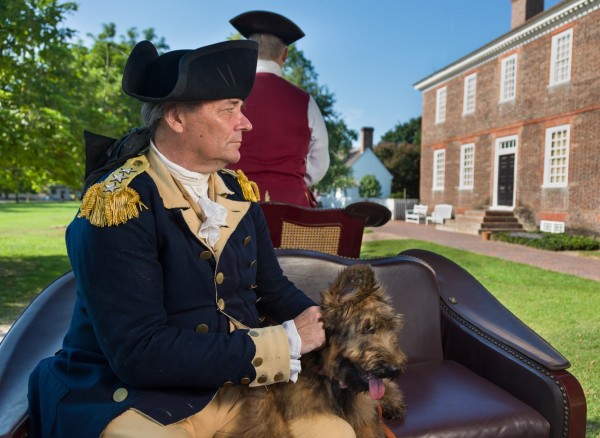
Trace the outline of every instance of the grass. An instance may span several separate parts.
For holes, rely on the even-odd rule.
[[[0,324],[10,324],[45,286],[71,268],[67,257],[64,237],[66,227],[77,211],[79,202],[65,202],[63,203],[44,203],[0,204],[0,291]]]
[[[512,312],[542,336],[572,362],[571,372],[578,378],[584,389],[588,405],[588,424],[586,437],[598,438],[600,430],[600,320],[597,316],[600,310],[600,283],[578,277],[546,271],[533,267],[420,241],[405,239],[368,242],[364,245],[361,257],[366,258],[394,255],[406,249],[419,248],[436,252],[454,261],[471,273]],[[64,242],[65,229],[77,211],[78,202],[0,204],[0,324],[11,324],[33,298],[50,282],[70,269]]]
[[[397,254],[407,249],[418,248],[432,251],[451,259],[465,269],[480,282],[513,313],[543,337],[571,362],[572,366],[569,370],[580,382],[586,396],[588,411],[586,437],[600,437],[600,320],[600,282],[569,275],[543,270],[538,268],[442,246],[427,242],[405,239],[366,242],[363,247],[361,258],[383,257]]]

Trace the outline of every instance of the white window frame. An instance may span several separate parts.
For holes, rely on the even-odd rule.
[[[501,71],[500,94],[500,103],[514,100],[516,97],[517,73],[517,53],[504,58],[501,62]]]
[[[437,90],[436,95],[436,124],[444,123],[446,118],[447,94],[447,87],[442,87]]]
[[[552,37],[551,48],[550,77],[549,85],[552,86],[568,82],[571,80],[572,50],[573,46],[573,29],[571,28]],[[568,37],[568,41],[566,45],[564,43]]]
[[[445,167],[445,149],[439,149],[434,151],[433,160],[433,174],[432,191],[444,191]]]
[[[473,190],[474,186],[474,179],[475,157],[475,143],[469,143],[461,145],[460,160],[460,175],[459,190]]]
[[[464,85],[463,108],[463,115],[470,114],[474,113],[476,108],[476,94],[477,78],[477,74],[473,72],[473,74],[466,76],[464,80]]]
[[[544,180],[543,187],[547,187],[551,188],[558,187],[567,187],[569,178],[569,162],[570,140],[570,124],[552,127],[546,129],[545,151],[544,162]],[[564,133],[564,138],[560,139],[553,136],[559,133]],[[555,143],[560,141],[565,143],[561,145]]]

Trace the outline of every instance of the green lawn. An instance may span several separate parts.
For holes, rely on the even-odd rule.
[[[597,438],[600,432],[600,320],[600,283],[578,277],[551,272],[528,266],[415,240],[389,240],[365,243],[361,256],[365,258],[394,255],[406,249],[419,248],[434,251],[451,259],[471,273],[510,310],[547,340],[572,362],[571,372],[579,379],[584,389],[588,405],[588,428],[586,436]],[[78,202],[0,204],[0,324],[10,324],[45,285],[70,269],[64,242],[65,229],[77,211]]]

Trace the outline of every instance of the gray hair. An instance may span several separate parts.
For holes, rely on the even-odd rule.
[[[259,59],[275,61],[280,59],[286,47],[285,43],[279,38],[271,34],[259,33],[251,34],[248,39],[259,43],[258,56]]]
[[[155,131],[159,121],[163,118],[165,111],[165,103],[144,102],[141,109],[141,115],[144,125],[150,129],[153,135]]]

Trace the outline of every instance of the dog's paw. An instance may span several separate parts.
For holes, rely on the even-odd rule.
[[[398,406],[393,405],[383,406],[382,405],[383,417],[388,420],[399,420],[403,418],[405,413],[405,405],[403,404]]]

